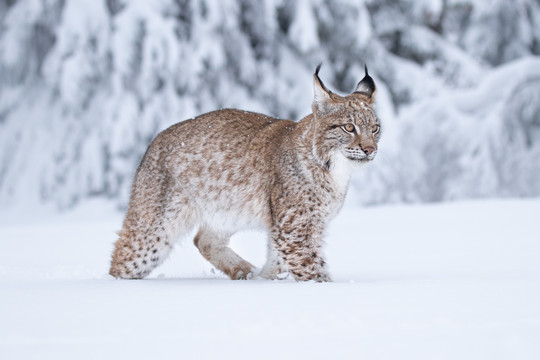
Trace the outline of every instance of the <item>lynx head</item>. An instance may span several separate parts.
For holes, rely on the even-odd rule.
[[[369,76],[366,65],[364,78],[358,83],[352,94],[345,96],[340,96],[327,89],[318,75],[321,65],[318,65],[314,75],[314,100],[312,105],[313,113],[313,124],[315,128],[314,143],[317,154],[323,162],[329,161],[334,155],[341,154],[354,163],[365,163],[373,160],[377,152],[377,144],[381,134],[380,122],[373,108],[376,88],[373,79]]]

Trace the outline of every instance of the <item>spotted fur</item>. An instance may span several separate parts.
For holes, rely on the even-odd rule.
[[[268,259],[260,275],[272,279],[287,271],[297,280],[330,281],[326,263],[321,251],[325,229],[329,221],[341,209],[347,190],[351,171],[359,165],[371,161],[375,156],[380,135],[380,123],[373,109],[375,86],[366,69],[366,75],[352,94],[342,97],[328,90],[318,76],[319,67],[314,75],[314,92],[313,113],[298,122],[277,119],[261,114],[230,109],[211,112],[172,126],[159,134],[149,147],[135,175],[128,210],[112,255],[110,274],[120,278],[143,278],[166,259],[176,240],[194,228],[199,228],[194,243],[206,259],[232,279],[245,279],[254,274],[254,267],[227,246],[231,235],[245,228],[261,228],[269,232]]]

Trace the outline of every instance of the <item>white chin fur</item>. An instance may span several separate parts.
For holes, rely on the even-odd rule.
[[[348,185],[351,175],[351,173],[355,166],[356,162],[349,159],[341,152],[337,152],[332,158],[330,171],[333,179],[339,191],[344,191],[347,189]]]

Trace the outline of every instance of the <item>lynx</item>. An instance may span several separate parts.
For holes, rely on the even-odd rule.
[[[319,77],[320,64],[313,75],[314,89],[313,113],[296,122],[278,119],[257,113],[228,109],[211,112],[176,124],[161,132],[150,145],[138,168],[133,182],[129,206],[113,252],[110,273],[114,277],[135,279],[144,278],[169,255],[176,239],[198,227],[194,243],[204,258],[232,279],[245,279],[253,276],[274,279],[288,273],[298,281],[331,281],[321,249],[326,226],[342,207],[352,171],[375,158],[381,130],[374,108],[375,85],[366,68],[364,77],[349,96],[340,96],[328,90]],[[260,271],[228,247],[230,237],[238,230],[256,228],[268,230],[267,261]]]

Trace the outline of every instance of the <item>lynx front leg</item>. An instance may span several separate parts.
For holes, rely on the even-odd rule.
[[[287,273],[288,269],[285,262],[279,254],[272,239],[269,239],[267,247],[267,259],[265,264],[260,274],[260,276],[266,279],[274,280],[279,278],[279,274]]]
[[[280,255],[288,266],[290,272],[297,281],[306,281],[313,280],[319,282],[332,281],[326,270],[326,263],[321,253],[322,237],[323,227],[317,225],[315,221],[303,218],[304,222],[299,219],[295,219],[293,215],[289,215],[279,223],[275,225],[273,231],[273,238],[274,244]]]

